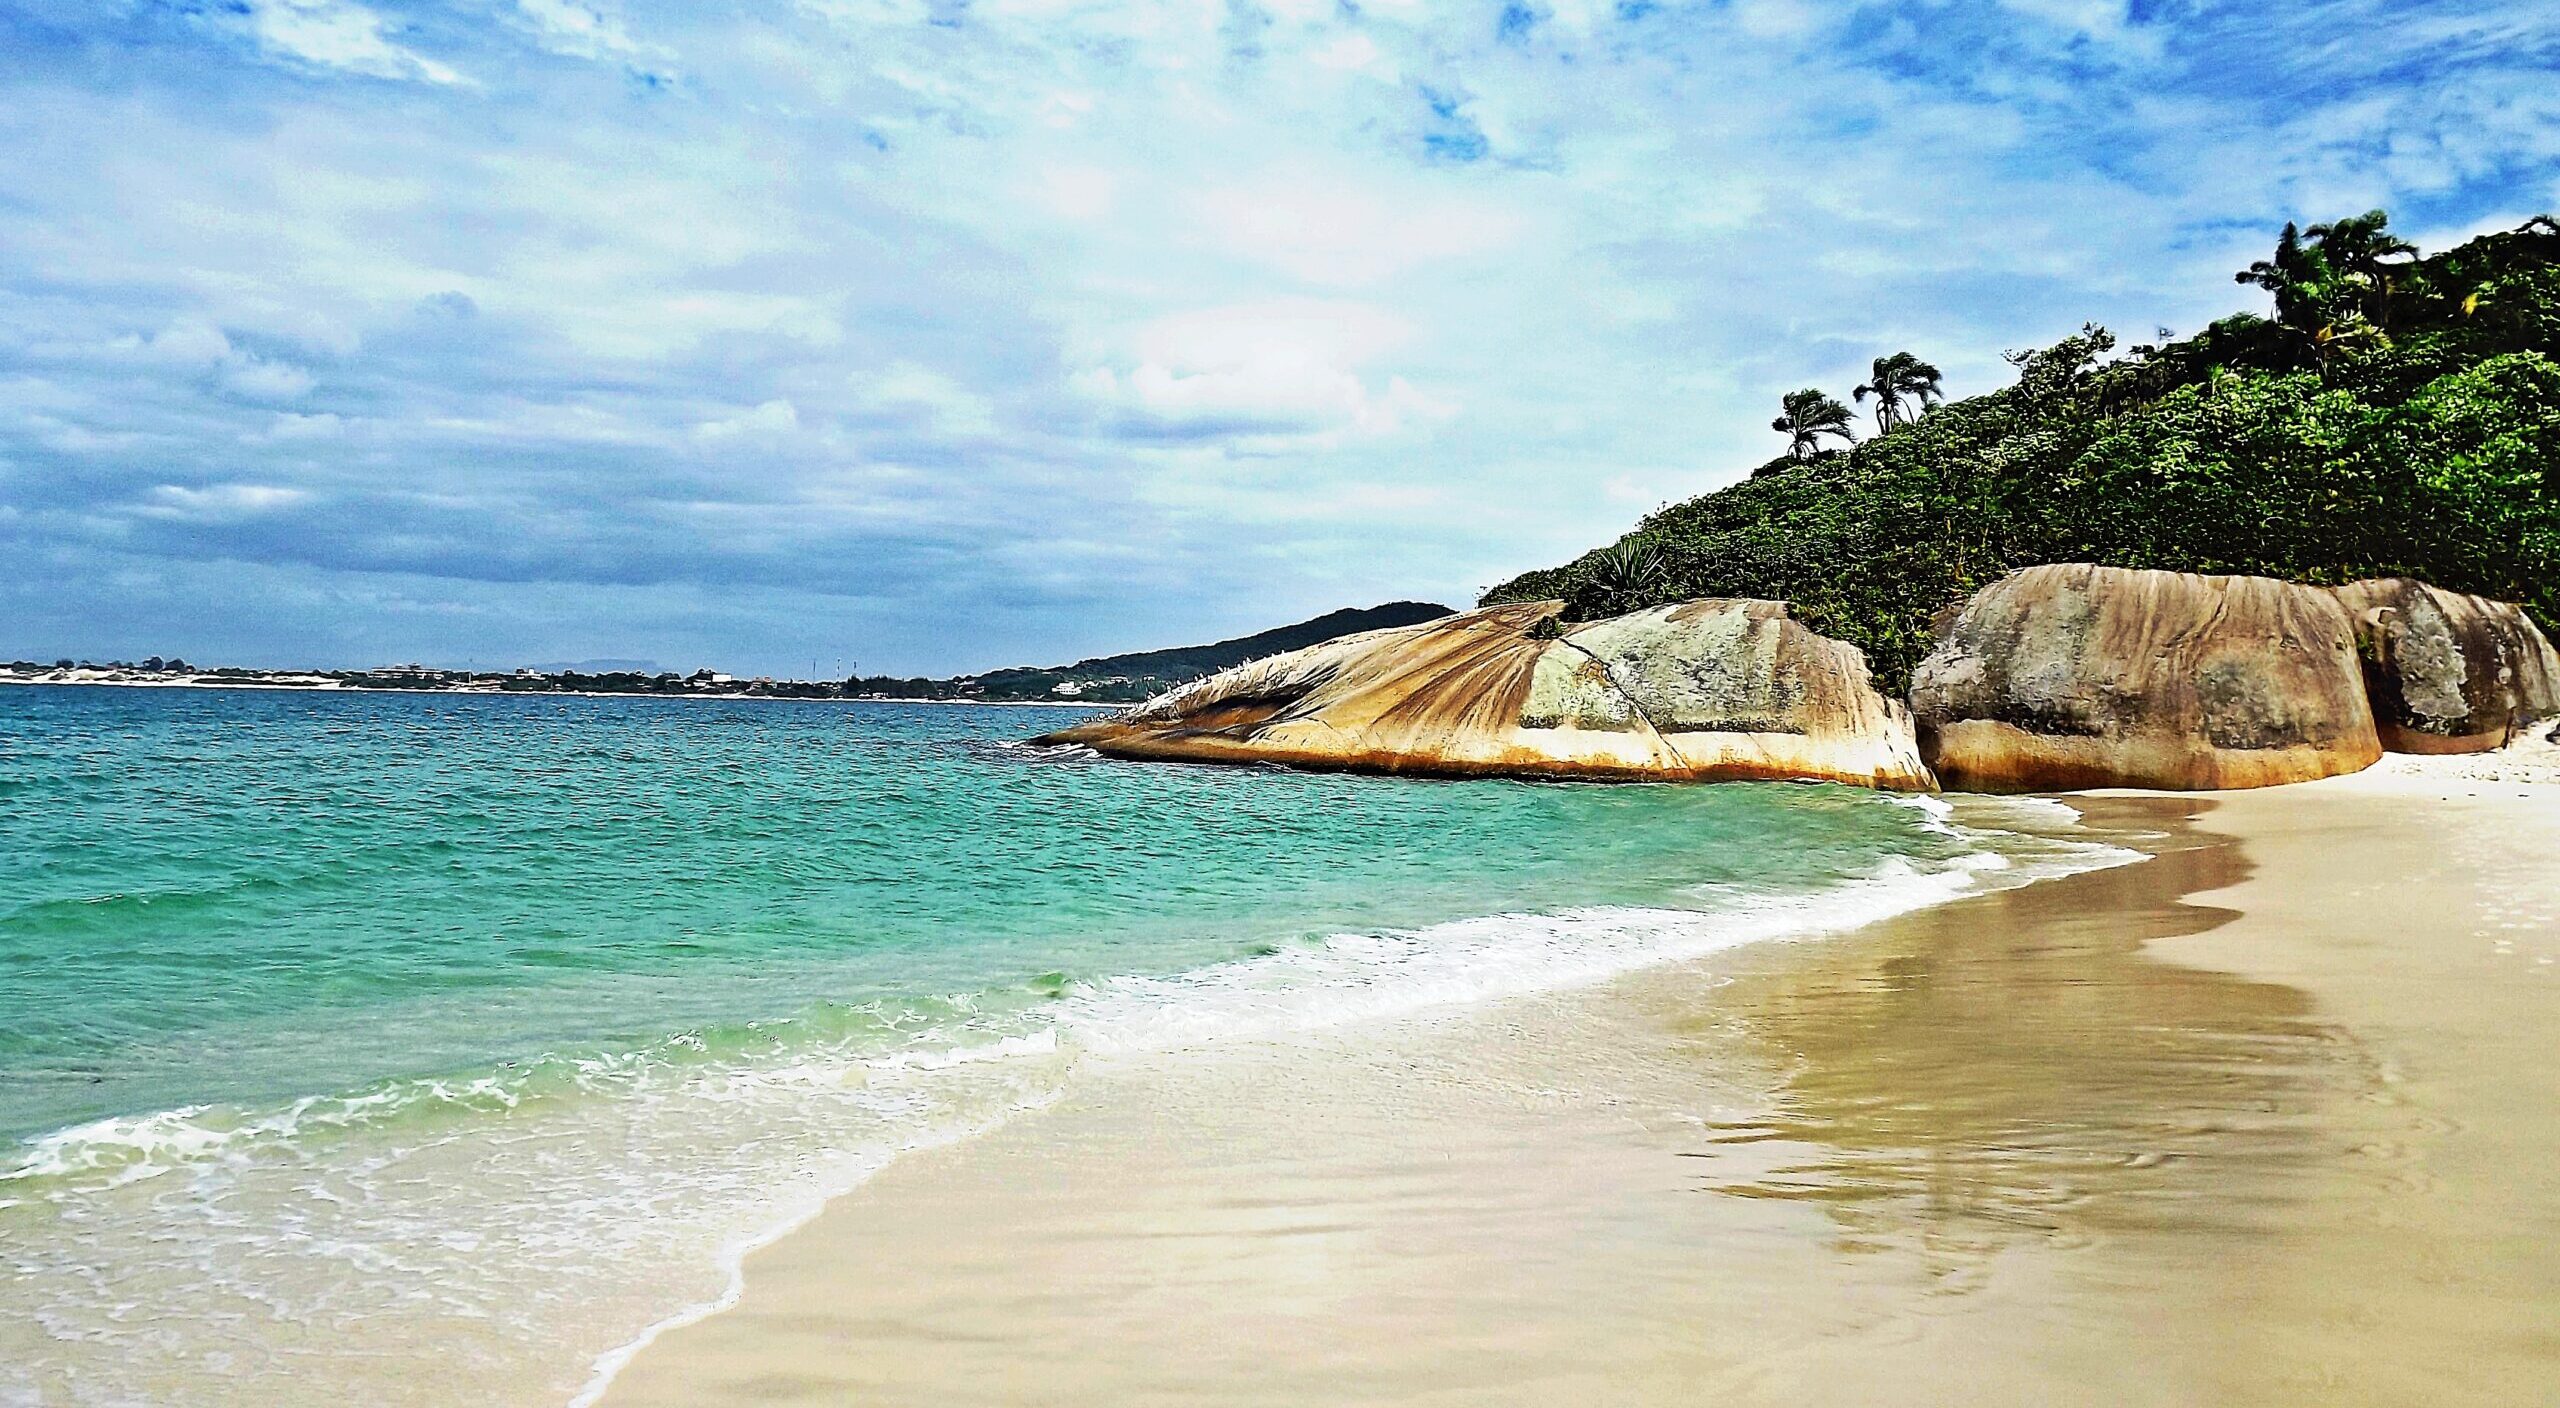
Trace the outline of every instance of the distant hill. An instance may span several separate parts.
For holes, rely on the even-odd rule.
[[[1301,622],[1215,643],[1098,657],[1063,666],[1009,668],[947,679],[868,677],[849,682],[849,692],[876,697],[1010,701],[1075,699],[1104,702],[1138,702],[1176,686],[1247,661],[1355,633],[1420,623],[1453,614],[1452,607],[1400,600],[1364,609],[1343,609]]]

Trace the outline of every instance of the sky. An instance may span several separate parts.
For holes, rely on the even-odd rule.
[[[2560,207],[2560,5],[2054,0],[1852,6],[1793,0],[797,0],[0,0],[0,658],[183,656],[201,665],[501,665],[608,657],[792,676],[962,671],[1196,642],[1398,597],[1450,602],[1615,537],[1652,507],[1731,483],[1782,447],[1767,423],[1790,388],[1847,389],[1876,354],[1917,351],[1962,395],[2006,380],[1999,355],[2101,320],[2137,342],[2257,303],[2230,281],[2280,225],[2381,208],[2428,248]]]

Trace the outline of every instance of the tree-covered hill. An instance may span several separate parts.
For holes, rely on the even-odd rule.
[[[1792,446],[1741,484],[1657,511],[1616,544],[1492,588],[1485,603],[1564,597],[1577,620],[1700,595],[1785,598],[1809,626],[1863,647],[1886,688],[1898,691],[1929,646],[1931,616],[2011,568],[2049,561],[2268,575],[2325,583],[2398,574],[2525,604],[2548,631],[2560,621],[2560,227],[2547,216],[2424,259],[2397,240],[2380,213],[2285,232],[2275,255],[2237,276],[2274,294],[2275,317],[2236,314],[2191,337],[2116,355],[2113,335],[2095,325],[2042,350],[2012,355],[2017,384],[1933,409],[1936,372],[1907,354],[1877,360],[1878,432],[1849,450],[1819,448],[1823,435],[1846,438],[1847,409],[1812,389],[1791,394],[1776,425]]]

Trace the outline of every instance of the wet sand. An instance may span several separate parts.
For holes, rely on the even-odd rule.
[[[2539,1404],[2560,1402],[2560,791],[2383,773],[2218,798],[2088,798],[2090,821],[2158,853],[2150,862],[1972,899],[1824,941],[1764,945],[1594,989],[1092,1071],[1069,1100],[977,1140],[909,1157],[748,1263],[743,1301],[644,1349],[613,1383],[606,1404],[1170,1405],[1175,1404]]]

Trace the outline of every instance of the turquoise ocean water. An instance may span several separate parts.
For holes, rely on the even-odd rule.
[[[1078,1066],[1571,984],[1740,942],[1809,936],[1963,892],[2119,857],[2067,835],[2068,813],[2027,804],[1967,806],[1807,786],[1639,787],[1399,780],[1113,763],[1016,741],[1081,710],[30,687],[0,689],[0,1403],[571,1401],[643,1329],[722,1295],[738,1255],[906,1149],[967,1134],[1071,1089]]]

